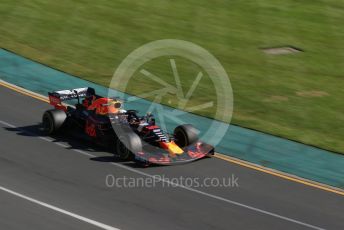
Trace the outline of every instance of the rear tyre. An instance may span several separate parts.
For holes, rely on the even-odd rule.
[[[174,132],[174,136],[176,141],[176,144],[181,147],[185,147],[190,145],[198,141],[198,135],[199,131],[193,126],[190,124],[183,124],[185,125],[181,125],[175,128]]]
[[[140,138],[137,134],[133,133],[127,133],[122,135],[117,138],[116,147],[116,154],[120,159],[124,161],[133,160],[134,158],[134,154],[135,154],[142,151],[142,143]]]
[[[64,124],[67,117],[66,113],[64,111],[55,109],[53,110],[49,110],[44,113],[42,118],[43,130],[46,134],[53,134],[57,132],[62,126]]]

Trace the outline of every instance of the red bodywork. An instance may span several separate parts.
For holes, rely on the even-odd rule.
[[[67,107],[66,106],[62,104],[62,102],[60,98],[52,95],[49,95],[49,100],[50,104],[54,106],[57,109],[62,110],[66,112],[67,111]]]

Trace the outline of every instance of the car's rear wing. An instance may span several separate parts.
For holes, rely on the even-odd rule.
[[[50,92],[48,93],[50,104],[56,107],[57,106],[61,106],[63,101],[67,101],[68,100],[84,98],[89,94],[93,94],[94,96],[95,92],[94,89],[89,87],[84,87],[86,88],[79,88],[67,90],[63,90]]]

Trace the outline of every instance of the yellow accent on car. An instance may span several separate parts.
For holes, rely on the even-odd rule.
[[[179,154],[179,155],[185,152],[178,146],[178,145],[173,142],[168,142],[170,143],[166,143],[167,147],[167,149],[170,153],[171,154]]]

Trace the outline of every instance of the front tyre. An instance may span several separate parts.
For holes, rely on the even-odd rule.
[[[198,141],[198,135],[199,131],[193,126],[190,124],[185,124],[183,125],[177,126],[174,131],[174,136],[176,143],[179,147],[185,147],[190,145]]]
[[[44,113],[42,118],[43,130],[48,135],[56,133],[62,126],[64,124],[67,117],[66,113],[64,111],[55,109],[53,110],[49,110]]]
[[[134,154],[135,154],[142,151],[142,143],[140,138],[137,134],[133,133],[127,133],[118,137],[116,143],[116,153],[115,153],[120,159],[124,161],[133,160],[134,158]]]

